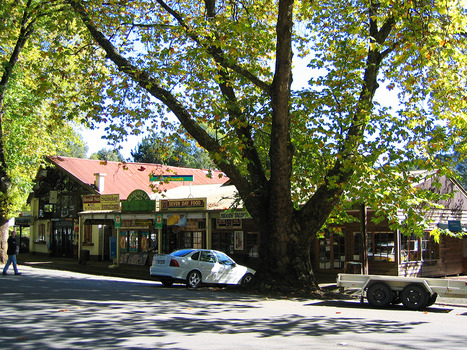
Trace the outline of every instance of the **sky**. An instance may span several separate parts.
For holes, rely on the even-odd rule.
[[[107,140],[102,138],[105,134],[104,125],[98,129],[90,130],[78,130],[88,147],[88,151],[86,155],[89,158],[93,154],[104,148],[113,149],[113,146],[109,145]],[[135,149],[145,136],[144,134],[137,136],[129,136],[127,142],[122,143],[123,149],[120,150],[120,154],[121,153],[125,159],[132,159],[131,155],[131,151]]]

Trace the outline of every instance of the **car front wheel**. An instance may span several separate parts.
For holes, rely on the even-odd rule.
[[[192,289],[199,287],[199,286],[201,283],[201,275],[199,271],[192,271],[188,274],[187,279],[187,287],[190,288],[194,288]]]
[[[249,284],[253,281],[253,275],[250,273],[248,273],[244,275],[241,281],[241,285],[245,286]]]

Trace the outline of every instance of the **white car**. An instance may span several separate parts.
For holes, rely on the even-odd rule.
[[[167,254],[158,254],[154,256],[150,272],[151,276],[161,281],[163,285],[169,287],[175,282],[184,283],[190,288],[196,288],[201,284],[226,284],[243,285],[251,282],[256,271],[241,265],[237,264],[228,256],[224,252],[206,249],[183,249]]]

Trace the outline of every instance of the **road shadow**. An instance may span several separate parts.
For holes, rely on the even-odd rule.
[[[378,310],[378,308],[372,306],[368,303],[365,302],[363,303],[353,300],[323,300],[325,301],[313,302],[305,305],[310,306],[335,307],[344,308],[359,309],[373,309]],[[443,307],[437,307],[436,305],[429,307],[424,310],[420,311],[416,311],[408,309],[400,304],[395,305],[390,305],[384,308],[380,308],[379,310],[395,310],[403,312],[416,312],[439,313],[448,313],[454,310],[453,308]]]

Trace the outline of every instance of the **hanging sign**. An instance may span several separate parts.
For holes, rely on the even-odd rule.
[[[121,216],[117,214],[114,219],[115,228],[121,228]]]
[[[163,215],[161,214],[156,214],[155,221],[155,228],[158,229],[162,229],[163,227]]]

